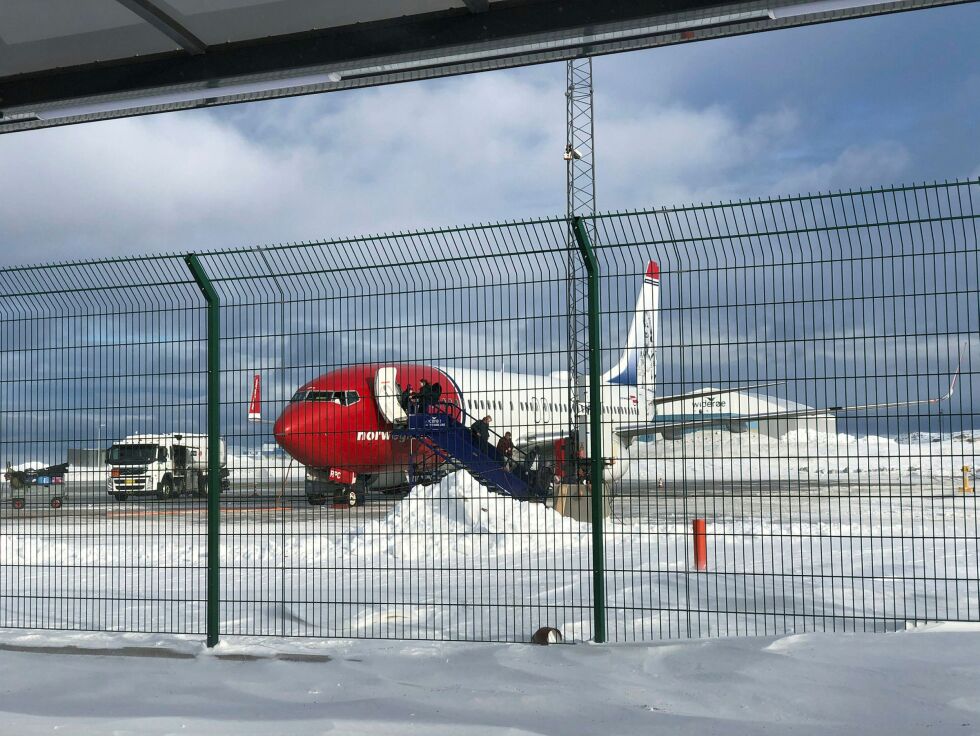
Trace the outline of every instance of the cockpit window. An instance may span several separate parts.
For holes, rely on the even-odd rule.
[[[360,398],[358,392],[354,390],[340,391],[327,391],[312,390],[296,392],[292,400],[294,402],[304,401],[315,402],[329,402],[344,406],[349,406],[358,402]]]
[[[295,393],[291,399],[291,403],[298,403],[306,400],[307,392],[306,390],[300,390]]]

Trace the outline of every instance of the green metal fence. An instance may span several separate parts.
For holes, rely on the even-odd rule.
[[[891,630],[922,621],[980,618],[980,537],[973,486],[980,439],[972,361],[980,348],[979,181],[960,182],[599,215],[586,222],[551,219],[249,249],[13,268],[0,271],[0,336],[4,365],[0,403],[0,460],[7,468],[0,498],[0,627],[201,633],[214,645],[220,635],[380,637],[525,641],[540,626],[557,626],[569,640],[629,640],[821,630]],[[569,355],[568,293],[589,293],[575,311],[588,314],[588,360]],[[587,289],[567,289],[569,253],[580,255]],[[567,368],[587,364],[588,398],[575,397]]]

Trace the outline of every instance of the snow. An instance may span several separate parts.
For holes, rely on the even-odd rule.
[[[270,452],[264,449],[257,453],[251,453],[229,450],[227,457],[227,465],[232,483],[260,482],[281,482],[286,479],[293,480],[302,480],[304,476],[304,468],[294,463],[280,452]]]
[[[977,499],[955,491],[957,464],[975,462],[975,436],[915,436],[899,439],[796,434],[783,439],[705,432],[640,448],[658,456],[636,463],[637,476],[716,481],[828,478],[816,494],[742,496],[726,487],[704,497],[629,486],[605,525],[609,646],[584,643],[592,637],[591,524],[566,519],[544,505],[523,503],[487,491],[463,470],[391,504],[386,511],[277,510],[224,515],[221,550],[223,568],[222,645],[210,651],[203,648],[206,539],[203,513],[137,505],[0,516],[0,624],[28,629],[61,627],[105,633],[0,633],[0,733],[281,734],[326,733],[405,734],[834,733],[980,732],[980,636],[980,582]],[[450,639],[526,641],[540,625],[557,626],[572,644],[546,647],[420,640]],[[708,518],[708,572],[691,567],[691,514]],[[234,456],[235,471],[258,482],[265,458]],[[122,631],[197,631],[183,636]]]
[[[693,500],[650,497],[631,500],[654,511],[615,516],[605,521],[606,589],[610,637],[619,641],[734,634],[777,634],[817,630],[892,630],[909,622],[980,618],[976,498],[950,491],[939,494],[862,495],[772,499],[737,507],[717,498],[699,508]],[[223,517],[222,547],[224,629],[225,633],[524,641],[541,625],[556,625],[571,641],[592,639],[591,525],[564,518],[551,509],[490,493],[462,470],[432,487],[418,487],[381,517],[334,511]],[[57,528],[42,519],[12,517],[0,527],[0,557],[7,563],[5,589],[0,591],[0,622],[9,625],[143,631],[201,631],[206,553],[204,517],[200,514],[143,513],[136,504],[130,510],[87,517],[57,516]],[[690,514],[708,517],[708,572],[694,571],[691,557]],[[44,591],[41,603],[16,594]]]
[[[734,433],[722,431],[703,431],[687,434],[677,441],[660,440],[634,445],[631,454],[635,461],[628,472],[627,479],[746,481],[782,480],[871,482],[893,479],[918,480],[961,479],[964,464],[976,470],[980,456],[980,431],[952,435],[934,435],[918,433],[901,438],[872,436],[858,437],[845,434],[830,434],[808,430],[792,431],[777,439],[756,432]]]
[[[815,634],[630,645],[484,645],[472,643],[229,639],[210,652],[189,637],[0,633],[0,731],[21,736],[55,732],[78,734],[186,734],[273,736],[277,734],[561,734],[565,736],[604,734],[860,734],[875,736],[916,733],[976,733],[980,728],[980,638],[977,627],[936,626],[885,635]]]

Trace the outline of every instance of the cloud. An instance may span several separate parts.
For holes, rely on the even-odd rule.
[[[792,144],[792,137],[799,129],[799,114],[788,108],[762,112],[747,120],[741,120],[729,110],[717,105],[700,108],[662,101],[637,111],[630,118],[618,118],[614,115],[597,123],[603,135],[597,144],[600,161],[598,166],[603,195],[599,207],[612,209],[680,204],[736,196],[757,185],[747,174],[760,168],[763,160],[772,164],[783,148]]]
[[[864,146],[848,146],[830,161],[799,166],[787,172],[775,181],[776,192],[790,194],[850,188],[870,184],[896,182],[908,168],[911,157],[907,148],[900,143],[885,140]]]
[[[0,177],[0,239],[9,246],[2,257],[6,263],[166,251],[181,251],[330,238],[456,224],[562,214],[565,203],[563,66],[552,66],[231,107],[220,110],[179,113],[0,136],[0,162],[19,175]],[[911,156],[903,143],[887,139],[833,144],[813,136],[808,111],[782,102],[747,115],[720,103],[696,105],[657,85],[640,102],[626,86],[611,85],[597,100],[598,204],[603,209],[637,208],[892,182],[906,173]]]
[[[252,106],[227,114],[204,112],[153,116],[0,137],[0,157],[6,169],[21,175],[0,179],[0,233],[6,243],[22,245],[5,254],[8,262],[235,246],[387,231],[497,217],[555,213],[563,199],[563,108],[560,88],[529,79],[490,75],[421,86],[407,86]],[[542,97],[552,97],[555,104],[541,105]]]
[[[0,178],[0,211],[4,240],[22,245],[10,260],[74,258],[203,247],[219,227],[241,237],[256,218],[254,209],[258,196],[265,200],[263,210],[276,211],[286,207],[295,186],[291,158],[274,155],[229,127],[206,116],[173,115],[110,122],[0,137],[0,158],[19,176]],[[269,186],[269,181],[280,181],[280,186]]]

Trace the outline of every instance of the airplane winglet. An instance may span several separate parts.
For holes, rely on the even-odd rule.
[[[930,401],[930,403],[940,403],[951,399],[955,392],[955,390],[961,371],[963,357],[969,341],[965,340],[960,345],[958,353],[958,359],[956,368],[954,372],[948,389],[945,395]]]

